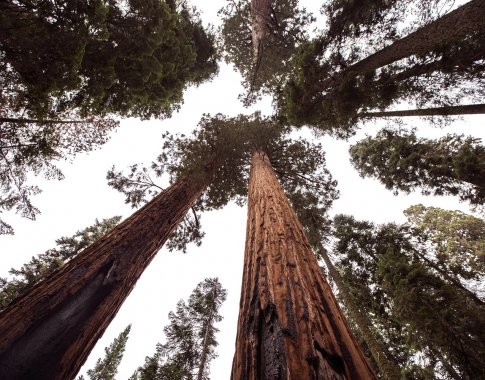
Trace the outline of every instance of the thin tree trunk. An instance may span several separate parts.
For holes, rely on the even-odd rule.
[[[408,110],[394,111],[372,112],[367,112],[358,114],[359,117],[394,117],[417,116],[438,116],[461,115],[481,114],[485,114],[485,104],[475,104],[471,105],[467,105],[451,106],[431,108],[418,109]]]
[[[444,279],[448,281],[455,286],[460,289],[472,299],[476,304],[480,306],[484,306],[485,302],[480,299],[477,295],[468,289],[457,279],[452,276],[444,270],[431,260],[424,255],[416,252],[417,256],[427,263],[430,267],[436,270]]]
[[[198,370],[197,380],[203,380],[203,378],[208,350],[209,336],[213,321],[212,322],[213,317],[213,313],[214,311],[212,308],[211,311],[209,315],[205,324],[205,331],[202,349],[199,367]],[[214,306],[215,308],[215,303]]]
[[[231,378],[235,380],[278,379],[367,379],[375,379],[372,369],[359,348],[348,327],[328,284],[325,280],[303,230],[282,189],[277,180],[268,158],[264,152],[257,150],[253,153],[249,185],[248,216],[244,269],[236,343],[236,351],[233,363]]]
[[[485,27],[485,0],[473,0],[460,7],[397,41],[356,63],[347,68],[330,81],[331,83],[340,82],[355,75],[371,71],[410,56],[424,54],[440,46],[463,39],[468,35],[484,29]],[[324,82],[324,85],[329,83]]]
[[[101,336],[134,286],[137,280],[174,229],[205,188],[205,182],[181,179],[165,190],[150,202],[119,225],[111,232],[90,246],[81,254],[45,280],[34,287],[0,314],[0,378],[22,380],[64,380],[73,379],[97,341]]]
[[[14,118],[10,118],[0,117],[0,123],[6,122],[10,122],[22,124],[30,124],[34,123],[41,124],[78,124],[82,123],[91,122],[92,120],[93,119],[81,120],[53,120],[49,119],[43,120],[34,119]]]
[[[378,366],[385,380],[397,380],[401,379],[399,365],[388,358],[388,353],[386,347],[377,339],[369,327],[371,323],[365,314],[359,311],[359,309],[342,278],[340,274],[331,261],[326,251],[320,242],[318,242],[318,253],[323,259],[328,269],[331,276],[334,281],[345,304],[352,318],[356,324],[370,350],[372,355]]]

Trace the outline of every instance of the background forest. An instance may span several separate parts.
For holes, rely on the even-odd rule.
[[[34,90],[15,98],[6,96],[3,90],[0,118],[88,120],[59,135],[15,135],[19,145],[26,144],[18,159],[28,169],[13,174],[18,181],[2,188],[1,231],[14,234],[0,235],[0,278],[11,279],[10,268],[20,268],[33,257],[55,247],[56,240],[112,217],[107,228],[132,214],[141,202],[133,195],[125,201],[129,186],[116,181],[116,172],[130,173],[130,167],[148,167],[167,147],[167,133],[190,135],[205,114],[229,117],[258,113],[262,118],[276,116],[276,121],[302,127],[288,132],[291,137],[321,145],[323,163],[337,183],[338,196],[328,210],[328,219],[317,226],[308,223],[308,214],[299,212],[316,251],[320,251],[320,265],[329,271],[325,251],[347,285],[349,297],[359,300],[358,309],[372,320],[366,321],[374,332],[380,332],[381,345],[388,346],[389,355],[401,367],[402,378],[421,379],[474,378],[470,374],[483,375],[483,343],[474,339],[483,335],[484,322],[485,195],[485,117],[482,114],[448,118],[370,118],[362,113],[380,110],[400,110],[483,103],[483,32],[430,53],[413,55],[357,81],[348,80],[329,95],[319,92],[329,84],[320,79],[345,73],[345,67],[467,2],[435,0],[423,3],[413,1],[371,2],[376,8],[352,8],[358,1],[282,0],[274,10],[268,45],[254,75],[250,32],[247,31],[248,3],[233,0],[196,3],[198,16],[192,10],[182,17],[183,33],[164,41],[165,53],[185,63],[179,72],[170,65],[162,69],[174,76],[145,89],[141,84],[158,69],[136,60],[161,42],[149,40],[107,51],[106,56],[92,52],[105,49],[100,43],[104,32],[126,41],[126,31],[116,25],[117,19],[106,21],[102,8],[87,11],[92,29],[68,38],[88,38],[84,48],[90,65],[81,69],[88,80],[79,81],[74,74],[65,74],[62,84],[54,67],[25,76]],[[239,306],[247,209],[234,195],[223,209],[205,211],[199,217],[204,235],[201,244],[164,247],[142,276],[79,373],[90,379],[89,371],[116,337],[127,344],[116,378],[129,378],[138,367],[148,363],[158,344],[171,334],[162,328],[170,323],[169,311],[176,309],[177,301],[186,299],[204,278],[217,278],[228,292],[219,312],[217,357],[210,363],[210,379],[228,379],[233,356]],[[327,276],[368,357],[372,350],[333,276]],[[151,32],[174,25],[166,11],[156,14],[148,4],[142,15]],[[28,142],[49,138],[58,142],[57,152],[45,148],[47,162],[28,160],[33,156]],[[399,168],[414,165],[417,175],[399,187],[388,170],[394,163]],[[77,244],[66,238],[57,242],[56,259],[48,264],[57,268]],[[427,153],[426,159],[434,164],[419,169],[420,157],[395,163],[395,150]],[[430,184],[429,168],[453,166],[461,179],[476,186],[448,180],[450,174],[437,170],[438,180]],[[191,37],[200,42],[198,56],[177,47],[180,39]],[[154,172],[141,179],[166,187],[170,178],[166,172],[159,179]],[[67,66],[76,62],[80,47],[71,46],[63,58]],[[18,72],[23,73],[22,49],[13,53],[5,48],[2,54],[12,54]],[[125,62],[124,70],[105,64],[115,55]],[[332,7],[349,6],[341,13],[350,17],[345,24]],[[442,160],[452,150],[459,157],[450,165]],[[445,309],[446,318],[440,326],[433,313]],[[415,80],[413,75],[421,69],[435,73]],[[46,95],[61,88],[66,89],[56,101]],[[50,38],[52,51],[67,42]],[[211,31],[208,42],[201,37],[202,26]],[[356,28],[352,17],[366,21],[363,28]],[[110,86],[121,78],[125,92]],[[16,83],[17,78],[1,77],[3,83]],[[137,31],[135,19],[123,26]],[[405,6],[409,19],[398,18]],[[406,169],[396,175],[397,182],[406,176]],[[305,204],[305,200],[293,198],[293,205]],[[168,92],[165,97],[157,97],[161,87]],[[307,10],[293,14],[295,5]],[[13,132],[5,126],[2,138]],[[396,87],[393,80],[403,80],[404,85]],[[7,183],[4,166],[0,180]],[[327,16],[334,12],[334,25]],[[381,35],[372,31],[379,24]],[[159,16],[167,24],[156,24]],[[70,137],[87,135],[85,140]]]

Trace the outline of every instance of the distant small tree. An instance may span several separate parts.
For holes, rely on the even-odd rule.
[[[118,215],[101,221],[96,220],[95,224],[85,228],[68,237],[63,237],[56,240],[57,247],[48,250],[44,253],[34,257],[19,269],[12,269],[8,272],[15,277],[10,279],[0,278],[0,311],[15,299],[19,297],[29,289],[74,258],[90,245],[110,231],[116,226],[121,219]]]
[[[114,380],[118,370],[119,365],[122,360],[131,327],[131,325],[128,325],[109,346],[105,348],[105,355],[103,359],[98,359],[94,368],[87,371],[87,375],[90,380]],[[84,380],[84,376],[80,376],[77,380]]]
[[[443,195],[444,194],[457,195],[462,199],[476,205],[485,203],[485,148],[478,139],[461,135],[449,135],[436,140],[418,138],[414,132],[398,131],[384,129],[374,137],[368,137],[354,145],[350,148],[351,162],[361,175],[377,178],[389,189],[393,189],[396,193],[401,190],[408,193],[421,187],[423,194]]]
[[[214,325],[222,320],[219,310],[226,298],[227,291],[223,289],[217,278],[209,278],[198,284],[192,293],[187,303],[182,300],[178,301],[176,312],[169,312],[170,324],[163,328],[166,338],[166,343],[158,344],[154,355],[145,359],[145,364],[137,369],[131,379],[145,380],[154,379],[187,380],[193,379],[202,380],[209,380],[209,363],[217,356],[215,348],[218,344],[215,335],[219,331]]]

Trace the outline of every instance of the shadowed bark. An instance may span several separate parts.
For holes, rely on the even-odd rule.
[[[249,184],[248,218],[243,279],[235,354],[231,378],[235,380],[314,379],[375,379],[375,376],[355,340],[352,336],[328,284],[325,280],[303,230],[282,189],[277,180],[268,158],[263,151],[254,151]]]
[[[409,110],[393,111],[373,112],[367,112],[358,114],[359,117],[395,117],[418,116],[440,116],[463,115],[481,114],[485,114],[485,104],[475,104],[471,105],[466,105],[450,106],[430,108],[417,109]]]
[[[111,232],[90,246],[85,251],[12,304],[0,314],[0,379],[33,380],[64,380],[73,379],[97,341],[101,336],[135,285],[137,280],[166,240],[169,235],[203,191],[206,184],[202,181],[181,179],[162,192],[149,203],[119,225]]]

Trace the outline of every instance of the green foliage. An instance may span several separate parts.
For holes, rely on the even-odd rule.
[[[484,344],[485,318],[484,307],[471,301],[462,288],[449,281],[430,263],[437,260],[429,241],[418,240],[419,232],[409,226],[390,224],[375,226],[368,222],[360,222],[351,217],[339,215],[334,219],[334,251],[338,256],[343,278],[355,298],[359,300],[359,308],[374,322],[372,327],[404,370],[404,378],[415,379],[475,379],[484,377]]]
[[[335,0],[325,6],[329,27],[326,33],[301,45],[299,52],[293,56],[291,78],[277,97],[277,105],[279,114],[295,125],[309,125],[344,138],[354,133],[361,113],[374,109],[384,110],[401,101],[415,103],[416,107],[457,105],[464,95],[475,100],[483,98],[483,86],[479,83],[483,80],[484,64],[484,30],[478,30],[459,40],[450,39],[447,43],[438,43],[425,53],[410,53],[407,58],[390,63],[385,59],[393,49],[392,44],[413,31],[440,17],[443,10],[449,9],[450,0],[424,2],[408,1],[345,1]],[[366,70],[359,68],[359,64],[365,61]],[[402,27],[411,23],[412,27]],[[414,45],[408,40],[409,47]]]
[[[485,220],[457,211],[445,210],[434,207],[426,207],[422,205],[408,207],[404,212],[412,226],[423,236],[426,241],[432,243],[437,264],[449,273],[465,280],[480,280],[480,274],[485,274]]]
[[[166,134],[161,154],[149,169],[133,165],[127,175],[112,169],[108,174],[108,184],[126,195],[126,202],[136,207],[160,191],[151,179],[167,172],[172,183],[178,178],[187,177],[194,181],[206,178],[208,171],[212,172],[209,185],[194,207],[196,214],[204,211],[220,209],[232,200],[240,206],[246,201],[249,176],[249,167],[253,150],[261,148],[265,151],[270,159],[276,174],[288,197],[301,211],[305,207],[303,202],[311,197],[313,202],[327,209],[337,196],[336,185],[325,166],[325,154],[321,145],[308,142],[304,140],[292,140],[289,136],[290,129],[272,119],[263,119],[259,114],[251,116],[240,115],[234,118],[228,118],[221,115],[211,116],[205,115],[199,123],[199,126],[190,137]],[[185,244],[192,241],[200,245],[200,240],[203,235],[199,228],[200,216],[194,217],[189,213],[187,218],[175,232],[168,243],[168,248],[185,249]]]
[[[169,312],[170,324],[163,328],[167,341],[163,344],[157,344],[155,355],[145,358],[145,364],[137,369],[131,379],[136,380],[166,379],[175,380],[190,380],[195,378],[200,370],[202,370],[204,380],[209,380],[209,363],[217,356],[215,348],[218,344],[215,335],[219,331],[214,325],[222,319],[218,311],[226,299],[227,291],[223,289],[217,278],[209,278],[198,284],[192,293],[187,303],[182,300],[178,301],[176,312]]]
[[[38,118],[44,118],[48,113],[78,108],[82,115],[103,115],[108,113],[145,118],[169,116],[173,110],[179,108],[185,86],[191,83],[198,84],[214,75],[217,70],[214,37],[204,29],[195,13],[183,7],[178,10],[171,1],[151,0],[147,1],[131,0],[126,2],[99,0],[85,2],[49,0],[42,2],[33,1],[2,3],[0,7],[0,30],[3,36],[0,53],[7,64],[3,66],[4,72],[15,71],[19,80],[17,88],[25,108]]]
[[[262,55],[259,62],[255,65],[252,42],[252,28],[251,5],[250,1],[228,0],[226,6],[218,12],[223,21],[220,31],[220,42],[225,62],[233,64],[243,77],[243,84],[246,94],[240,95],[245,97],[244,101],[246,105],[254,101],[262,94],[273,94],[285,81],[291,69],[290,60],[291,56],[297,52],[300,44],[308,39],[308,26],[315,21],[314,17],[303,9],[298,7],[298,0],[289,0],[277,1],[272,4],[271,18],[267,24],[269,32],[263,40]]]
[[[466,200],[473,204],[482,204],[485,200],[485,147],[480,144],[480,139],[458,135],[449,135],[437,140],[430,140],[417,137],[414,132],[396,131],[385,129],[377,134],[375,138],[369,137],[350,147],[351,162],[363,177],[368,176],[379,179],[388,189],[392,189],[396,192],[403,191],[408,193],[417,188],[422,188],[423,194],[444,195],[442,194],[458,195],[461,200]]]
[[[41,191],[37,186],[28,184],[28,174],[42,175],[46,178],[60,180],[65,177],[52,161],[69,159],[76,154],[90,151],[105,143],[109,137],[109,133],[120,124],[113,119],[100,119],[78,120],[58,122],[24,122],[21,118],[15,121],[9,122],[0,122],[0,213],[9,210],[14,209],[24,217],[34,220],[39,211],[31,202],[31,197]],[[0,219],[0,234],[13,234],[13,228]]]
[[[121,218],[117,216],[107,219],[103,219],[100,223],[97,219],[95,224],[77,232],[72,237],[63,237],[56,240],[57,247],[47,250],[45,253],[32,257],[31,261],[25,264],[19,269],[11,269],[9,273],[14,277],[9,280],[0,277],[0,310],[2,310],[15,299],[19,297],[36,284],[61,267],[78,255],[87,247],[98,239],[106,234],[114,228]]]
[[[94,368],[87,371],[87,374],[90,380],[114,380],[120,363],[124,353],[126,344],[131,327],[131,325],[128,325],[109,346],[105,348],[105,357],[102,359],[98,359]]]

